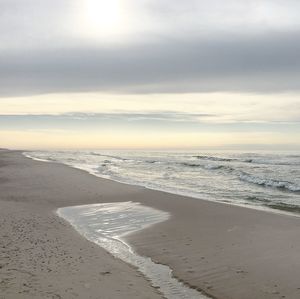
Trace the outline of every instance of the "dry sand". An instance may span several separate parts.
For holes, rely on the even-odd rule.
[[[159,294],[133,269],[120,261],[114,259],[100,248],[82,238],[67,224],[54,215],[53,211],[58,207],[101,202],[126,201],[136,201],[172,213],[171,219],[128,237],[129,241],[140,254],[150,256],[153,260],[170,266],[177,277],[193,287],[201,289],[219,299],[242,299],[279,298],[300,299],[300,218],[193,199],[118,183],[92,176],[83,171],[52,163],[37,162],[26,158],[17,152],[1,152],[0,157],[0,216],[1,221],[0,240],[0,298],[160,298]]]

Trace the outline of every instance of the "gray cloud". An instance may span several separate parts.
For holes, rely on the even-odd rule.
[[[106,49],[97,48],[89,49],[84,48],[36,51],[0,54],[0,92],[3,96],[41,93],[48,92],[105,91],[126,92],[193,92],[216,91],[235,91],[268,92],[294,90],[300,90],[300,62],[299,58],[300,48],[300,33],[296,32],[292,34],[280,34],[246,38],[198,41],[181,41],[177,40],[165,41],[144,45]]]
[[[300,76],[300,28],[293,17],[295,9],[299,4],[295,1],[252,1],[229,1],[226,5],[218,0],[208,1],[171,1],[140,1],[140,11],[145,10],[152,21],[157,20],[165,24],[162,29],[141,36],[142,42],[106,45],[86,43],[80,44],[80,40],[70,36],[64,27],[60,27],[64,12],[70,5],[71,1],[62,1],[46,2],[42,5],[36,5],[36,1],[0,1],[1,21],[0,37],[2,44],[17,41],[18,47],[0,49],[0,96],[16,96],[45,93],[96,91],[109,91],[123,93],[205,92],[219,91],[250,92],[267,92],[300,91]],[[263,14],[270,7],[269,15],[261,20],[257,21],[257,10]],[[278,16],[290,15],[292,21],[286,25]],[[181,32],[174,20],[179,20],[180,24],[187,24]],[[282,25],[282,30],[275,29],[276,20]],[[245,22],[242,17],[236,14],[245,12]],[[41,21],[45,17],[49,24]],[[234,15],[240,21],[235,22]],[[32,21],[29,16],[36,16]],[[22,47],[22,40],[27,45]],[[54,18],[56,11],[58,20]],[[281,6],[284,13],[280,14]],[[264,27],[264,21],[269,25]]]
[[[133,121],[157,121],[164,122],[162,121],[173,122],[199,122],[203,119],[206,119],[211,117],[215,117],[216,115],[196,113],[182,113],[175,111],[154,111],[150,112],[130,112],[98,113],[77,113],[49,114],[28,114],[20,115],[16,114],[2,115],[0,113],[0,120],[5,121],[26,120],[24,121],[37,120],[47,120],[52,119],[70,121],[94,121],[104,120]]]

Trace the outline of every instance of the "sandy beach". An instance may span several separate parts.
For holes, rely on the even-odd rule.
[[[156,289],[134,268],[114,258],[100,247],[84,239],[71,226],[56,215],[55,211],[61,207],[94,203],[133,201],[168,212],[172,215],[169,220],[128,236],[127,240],[139,254],[151,257],[155,261],[170,266],[177,278],[194,288],[204,291],[213,298],[222,299],[286,298],[291,299],[300,298],[300,218],[189,198],[119,183],[95,177],[83,171],[58,164],[34,161],[23,156],[21,152],[9,151],[0,151],[0,218],[1,224],[0,237],[1,241],[0,258],[0,298],[104,298],[163,298]]]
[[[89,298],[93,299],[136,298],[163,298],[155,289],[151,287],[144,277],[127,264],[115,259],[103,249],[80,236],[71,226],[54,214],[55,210],[60,206],[94,202],[102,197],[97,186],[97,181],[84,173],[63,166],[44,163],[35,162],[23,157],[20,153],[11,153],[0,152],[0,217],[1,221],[0,238],[0,299],[59,298]],[[78,184],[81,179],[93,180],[93,184]],[[88,190],[91,185],[95,185],[95,189]],[[73,172],[75,180],[71,179]]]

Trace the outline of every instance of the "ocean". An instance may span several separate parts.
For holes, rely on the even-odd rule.
[[[252,152],[230,151],[223,152],[217,151],[160,151],[114,151],[90,150],[88,151],[36,151],[26,152],[25,155],[34,159],[45,161],[62,163],[77,168],[85,170],[96,176],[128,184],[143,186],[148,188],[201,199],[251,207],[259,209],[271,209],[278,212],[282,211],[300,214],[300,152]]]

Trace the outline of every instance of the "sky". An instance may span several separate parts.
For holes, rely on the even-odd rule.
[[[92,148],[159,149],[259,149],[300,150],[300,2],[295,0],[184,0],[43,0],[0,0],[0,147],[35,149],[79,149]]]

